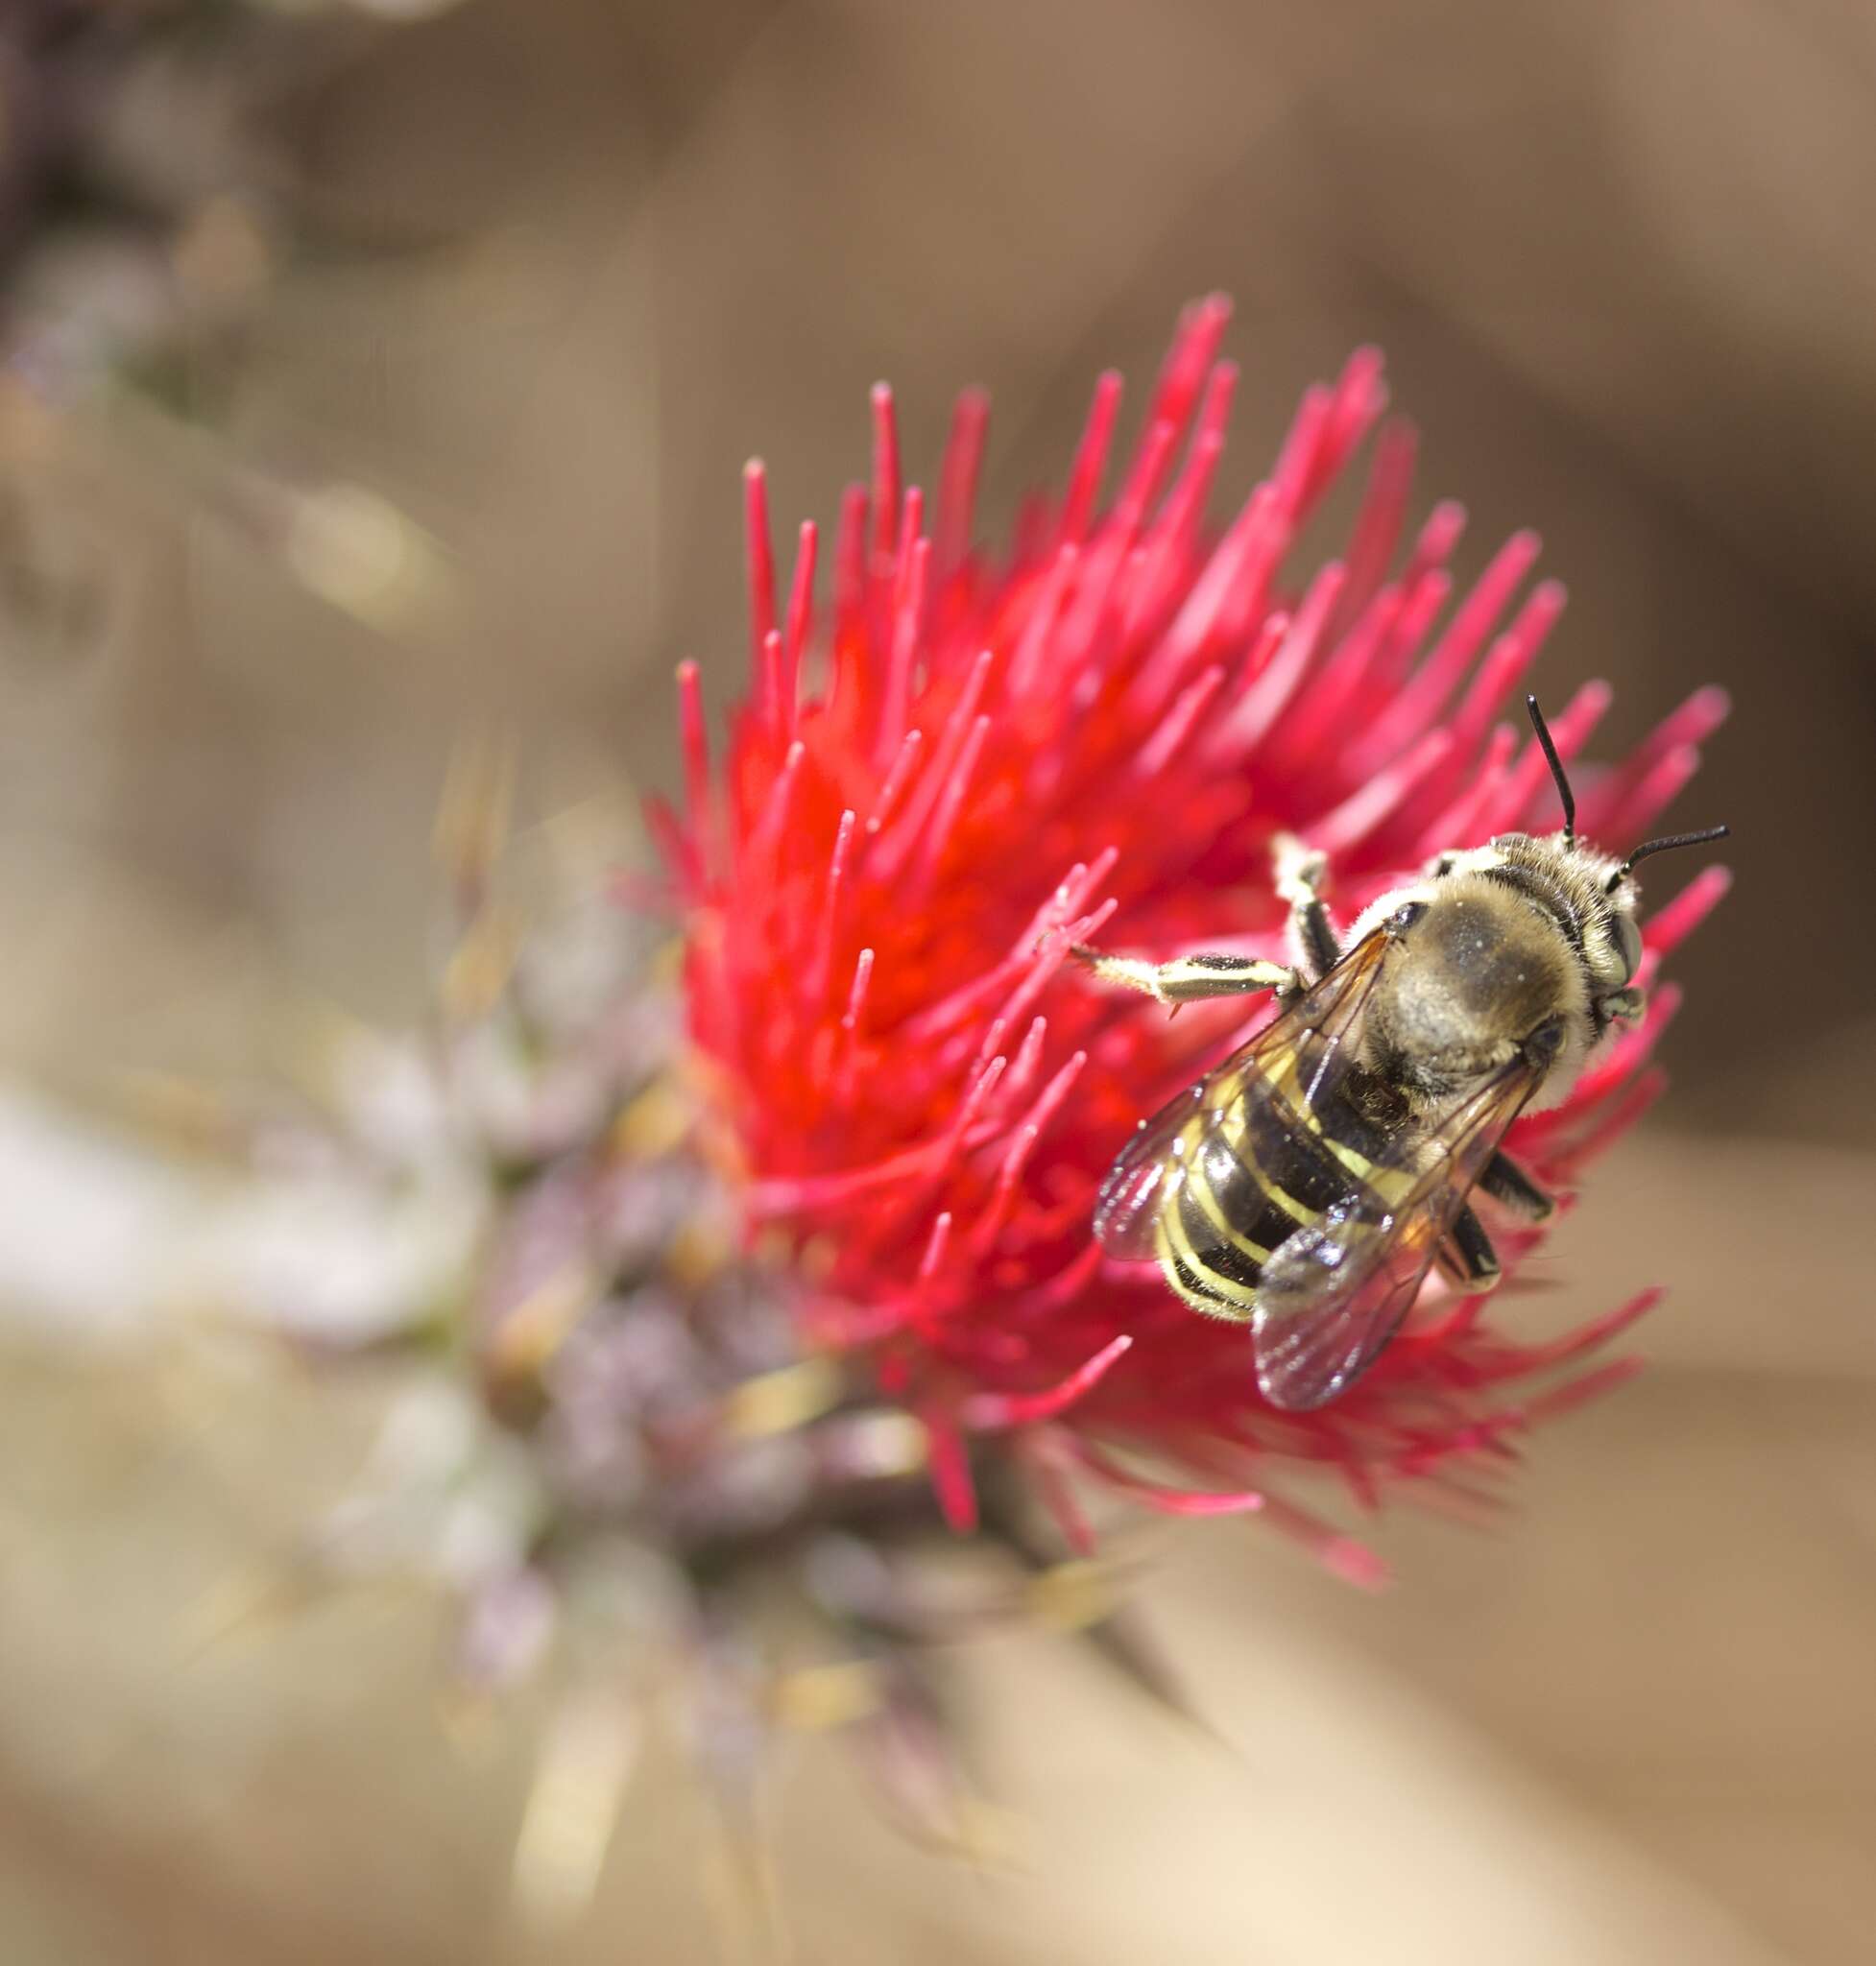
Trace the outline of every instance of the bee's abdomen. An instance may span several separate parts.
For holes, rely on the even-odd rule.
[[[1181,1255],[1163,1241],[1160,1259],[1162,1271],[1168,1284],[1186,1303],[1206,1315],[1235,1320],[1248,1319],[1254,1307],[1254,1287],[1230,1283],[1201,1259]]]
[[[1264,1264],[1283,1242],[1359,1187],[1379,1140],[1372,1125],[1339,1100],[1301,1117],[1265,1082],[1253,1080],[1230,1114],[1194,1123],[1187,1139],[1182,1180],[1170,1186],[1155,1235],[1161,1265],[1169,1286],[1187,1303],[1211,1316],[1249,1318]]]

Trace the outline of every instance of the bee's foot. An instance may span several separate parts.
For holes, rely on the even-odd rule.
[[[1274,882],[1278,896],[1293,906],[1305,905],[1317,897],[1327,872],[1327,855],[1311,848],[1293,833],[1282,832],[1274,836],[1271,845]]]

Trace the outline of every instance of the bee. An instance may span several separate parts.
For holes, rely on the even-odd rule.
[[[1499,1280],[1500,1262],[1468,1200],[1475,1186],[1528,1220],[1548,1216],[1553,1202],[1502,1149],[1518,1115],[1559,1104],[1609,1032],[1643,1016],[1634,868],[1649,855],[1725,837],[1726,827],[1649,841],[1620,860],[1577,838],[1569,779],[1534,696],[1527,707],[1562,803],[1563,827],[1551,835],[1502,834],[1483,847],[1439,854],[1417,883],[1382,896],[1354,923],[1344,945],[1318,892],[1324,862],[1291,839],[1278,842],[1278,882],[1299,963],[1293,969],[1232,954],[1197,953],[1158,965],[1077,946],[1074,953],[1103,981],[1146,992],[1168,1005],[1271,989],[1279,1013],[1239,1049],[1139,1127],[1107,1174],[1094,1212],[1095,1237],[1116,1259],[1157,1261],[1171,1289],[1199,1313],[1249,1323],[1257,1380],[1265,1399],[1284,1410],[1311,1410],[1340,1397],[1389,1343],[1435,1262],[1459,1289],[1487,1290]]]

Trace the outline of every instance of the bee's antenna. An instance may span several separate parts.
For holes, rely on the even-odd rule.
[[[1608,883],[1611,892],[1627,875],[1638,862],[1658,852],[1716,841],[1729,836],[1730,828],[1724,824],[1684,834],[1665,837],[1644,844],[1631,851]]]
[[[1560,799],[1564,820],[1563,834],[1566,847],[1575,845],[1575,800],[1564,766],[1534,694],[1527,694],[1527,705],[1530,721],[1547,760]]]

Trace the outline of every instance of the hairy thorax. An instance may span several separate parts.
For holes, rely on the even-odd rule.
[[[1416,1103],[1449,1095],[1506,1063],[1531,1032],[1553,1016],[1580,1014],[1585,991],[1580,969],[1563,940],[1538,922],[1528,899],[1479,874],[1460,874],[1441,883],[1405,935],[1405,947],[1382,973],[1364,1013],[1363,1063]]]

